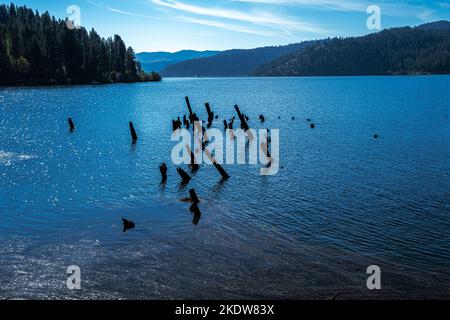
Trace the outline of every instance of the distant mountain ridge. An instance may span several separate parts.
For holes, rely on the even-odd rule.
[[[302,50],[282,56],[267,64],[261,66],[253,75],[260,76],[329,76],[352,75],[378,75],[401,74],[450,74],[450,21],[439,21],[412,28],[408,27],[387,29],[380,32],[361,37],[335,38],[322,43],[317,43]]]
[[[224,51],[212,56],[199,58],[168,65],[161,71],[162,75],[168,77],[221,77],[244,76],[249,76],[261,65],[269,62],[282,55],[298,51],[313,43],[313,41],[304,42],[282,46],[272,46],[253,49],[236,49]]]
[[[205,51],[185,50],[174,52],[175,53],[167,52],[143,52],[136,54],[137,60],[141,63],[143,70],[149,72],[154,71],[158,72],[168,65],[192,59],[205,57],[209,57],[220,53],[220,51]]]

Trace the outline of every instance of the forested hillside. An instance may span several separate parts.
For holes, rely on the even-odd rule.
[[[94,29],[88,32],[85,28],[71,29],[67,27],[66,21],[56,19],[47,12],[40,14],[24,6],[20,7],[13,5],[0,5],[0,85],[15,85],[82,84],[96,82],[102,83],[121,82],[154,81],[161,80],[157,73],[147,74],[142,71],[140,65],[135,59],[135,53],[131,47],[126,47],[124,42],[117,34],[112,38],[105,39],[98,35]]]
[[[176,77],[192,77],[199,76],[206,77],[210,76],[213,77],[246,76],[250,76],[256,69],[260,65],[267,63],[280,56],[289,53],[299,51],[313,42],[306,42],[282,46],[265,47],[247,50],[243,49],[227,50],[210,57],[194,59],[169,65],[161,71],[163,76]]]
[[[409,27],[390,29],[362,37],[342,38],[337,38],[310,46],[303,50],[280,57],[269,63],[260,67],[254,74],[260,76],[322,76],[345,75],[377,75],[400,74],[450,74],[450,22],[441,21],[413,28]]]

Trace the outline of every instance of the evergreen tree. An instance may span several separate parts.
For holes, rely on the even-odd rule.
[[[12,5],[0,5],[0,85],[21,85],[70,84],[82,84],[95,82],[106,83],[117,82],[160,81],[160,76],[144,73],[136,61],[134,50],[127,47],[119,35],[107,39],[101,38],[95,30],[88,32],[84,28],[76,29],[69,29],[65,21],[56,19],[47,12],[40,14],[24,6],[20,7]]]

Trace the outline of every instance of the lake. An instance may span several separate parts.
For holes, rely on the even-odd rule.
[[[0,94],[0,298],[213,299],[289,298],[300,299],[330,299],[337,291],[341,299],[394,298],[450,298],[450,76],[418,76],[414,77],[369,77],[165,79],[160,83],[149,83],[40,88],[1,88]],[[187,186],[183,186],[169,155],[175,143],[171,141],[172,119],[188,113],[184,96],[189,96],[194,110],[203,119],[207,118],[204,103],[208,101],[218,117],[213,126],[223,130],[223,119],[237,116],[233,107],[236,103],[250,118],[249,127],[280,129],[280,172],[273,176],[259,176],[259,165],[223,165],[231,177],[223,182],[213,166],[203,164]],[[200,199],[201,220],[194,226],[188,203],[179,200],[189,196],[189,188],[195,188]],[[66,288],[67,266],[76,265],[81,268],[82,290],[72,290]],[[372,264],[381,268],[382,290],[368,290],[366,270]],[[137,144],[131,145],[128,121],[133,121],[139,137]],[[122,233],[122,217],[134,221],[137,228]],[[168,181],[162,185],[159,166],[164,161],[168,166]],[[72,117],[77,128],[70,134],[67,117]],[[257,117],[265,115],[266,122],[262,125]],[[316,127],[310,129],[308,117]]]

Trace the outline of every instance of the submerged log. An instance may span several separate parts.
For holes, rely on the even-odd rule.
[[[195,191],[195,189],[191,189],[189,190],[190,196],[192,203],[199,203],[200,201]]]
[[[135,223],[129,220],[122,218],[123,224],[123,232],[127,232],[125,231],[133,229],[135,228]]]
[[[133,143],[136,143],[138,139],[137,135],[132,122],[129,122],[130,132],[132,137]]]
[[[173,131],[176,131],[178,128],[178,122],[176,120],[172,120],[172,125]]]
[[[191,123],[193,123],[200,120],[196,113],[193,113],[189,115],[189,119]]]
[[[190,208],[190,211],[193,212],[193,223],[196,227],[197,226],[199,222],[201,217],[201,213],[199,207],[198,208],[198,203],[193,203]]]
[[[212,122],[214,118],[214,114],[211,110],[210,105],[209,103],[205,103],[206,111],[207,109],[208,118],[208,122]]]
[[[162,182],[165,182],[167,179],[167,167],[165,163],[162,163],[159,167],[161,174],[162,178]]]
[[[177,171],[182,179],[182,183],[187,184],[191,179],[191,178],[182,168],[178,167],[177,166]]]
[[[222,167],[221,165],[217,163],[216,159],[213,157],[209,151],[210,150],[205,149],[204,151],[207,156],[210,160],[217,170],[221,175],[223,179],[227,179],[230,177],[227,173]]]
[[[73,132],[75,128],[72,118],[68,118],[69,128],[70,128],[70,132]]]
[[[189,112],[190,115],[194,114],[193,113],[189,99],[189,98],[187,95],[185,98],[186,102]]]
[[[190,154],[191,162],[190,164],[192,171],[197,171],[199,169],[199,165],[196,163],[195,162],[195,156],[192,150],[188,144],[187,143],[186,148],[187,152]]]
[[[249,127],[247,123],[246,117],[242,114],[238,106],[239,105],[235,105],[235,109],[237,112],[239,118],[241,122],[241,126],[245,131],[249,130]]]

